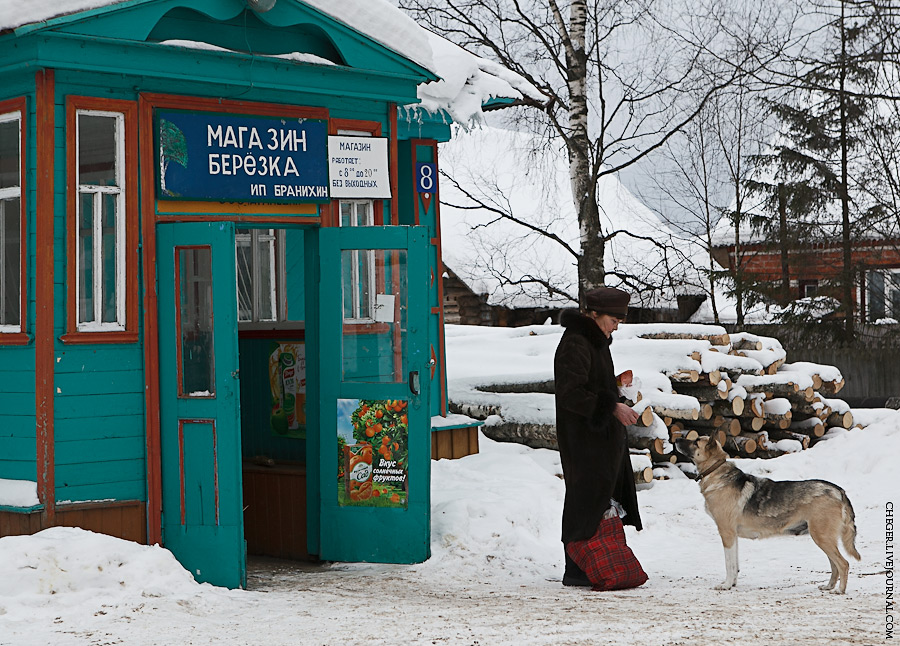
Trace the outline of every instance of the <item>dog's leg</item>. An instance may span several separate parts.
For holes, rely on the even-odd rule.
[[[828,583],[819,587],[823,590],[830,590],[837,594],[845,594],[849,572],[849,563],[840,552],[838,545],[839,535],[838,528],[830,524],[825,524],[818,522],[809,522],[810,535],[813,540],[825,553],[829,560],[831,567],[831,576]],[[840,583],[835,587],[839,579]]]
[[[738,542],[736,533],[728,532],[727,534],[722,532],[722,540],[725,553],[726,577],[724,582],[714,587],[717,590],[726,590],[735,586],[739,569],[738,554]]]
[[[839,572],[837,564],[829,557],[829,561],[831,569],[831,575],[828,583],[819,586],[819,589],[825,591],[833,589],[839,577]]]

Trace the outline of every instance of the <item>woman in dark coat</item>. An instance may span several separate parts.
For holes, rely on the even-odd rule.
[[[562,525],[562,542],[566,543],[592,538],[613,499],[621,505],[626,513],[622,523],[642,528],[624,426],[636,422],[638,415],[621,401],[610,351],[611,335],[626,315],[629,295],[618,289],[602,287],[586,293],[586,311],[563,310],[559,323],[566,329],[556,351],[554,362],[557,435],[566,489]],[[566,554],[566,569],[563,585],[591,585],[584,573]]]

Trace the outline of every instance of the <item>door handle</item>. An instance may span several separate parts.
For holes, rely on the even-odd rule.
[[[419,371],[415,370],[409,373],[409,379],[408,381],[410,390],[413,395],[420,395],[420,382]]]

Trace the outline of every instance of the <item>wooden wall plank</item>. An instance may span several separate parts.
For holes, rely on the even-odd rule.
[[[146,496],[146,481],[142,480],[122,481],[111,483],[72,485],[67,484],[57,488],[57,494],[60,500],[69,503],[83,503],[100,500],[134,499],[143,500]]]
[[[96,440],[56,441],[56,460],[57,468],[64,465],[94,465],[111,461],[134,460],[139,460],[143,459],[144,438],[136,435],[130,437]]]
[[[0,511],[0,537],[8,536],[29,535],[36,533],[42,529],[42,513],[38,511],[27,513]]]
[[[451,429],[452,458],[457,459],[465,456],[469,454],[469,444],[468,429],[466,428]]]
[[[436,440],[438,459],[448,459],[452,458],[452,435],[446,430],[440,430],[433,434],[433,440]]]
[[[30,417],[33,421],[36,408],[34,399],[26,396],[21,393],[2,392],[0,395],[0,408],[4,413],[4,417],[7,415],[20,417]]]
[[[35,394],[35,385],[33,371],[33,366],[31,369],[13,370],[0,369],[0,384],[3,384],[3,393]],[[14,363],[8,360],[12,357],[7,356],[11,351],[9,347],[3,347],[3,356],[4,368],[9,366]]]
[[[104,394],[119,394],[132,393],[143,394],[144,380],[143,372],[134,370],[112,370],[108,371],[96,371],[88,374],[80,373],[57,373],[55,381],[57,389],[57,399],[70,396]]]
[[[0,437],[0,455],[8,456],[3,462],[13,462],[34,460],[36,452],[35,437],[18,437],[11,435],[7,429],[2,429]],[[0,468],[0,478],[5,478],[9,477],[3,468]]]
[[[30,438],[33,442],[36,436],[36,432],[34,420],[34,415],[21,416],[4,415],[0,424],[0,437]]]
[[[32,450],[32,460],[7,460],[2,463],[3,474],[2,477],[8,479],[19,480],[36,481],[37,475],[36,464],[34,458],[35,451]],[[0,442],[0,451],[3,451],[3,446]]]
[[[479,453],[479,427],[469,427],[469,454],[471,455]]]
[[[57,476],[59,488],[66,486],[120,483],[142,479],[144,475],[144,461],[136,459],[126,460],[101,460],[94,462],[95,468],[90,469],[91,473],[87,473],[83,464],[60,464],[57,468]],[[106,496],[119,499],[119,496]]]
[[[137,501],[126,501],[113,503],[74,505],[59,505],[57,512],[57,525],[69,527],[80,527],[87,530],[141,543],[146,544],[146,529],[145,506],[143,502]]]
[[[143,371],[143,361],[140,348],[133,344],[124,345],[94,346],[89,347],[70,345],[58,353],[59,360],[55,365],[56,374],[74,373],[83,375],[87,374],[107,372],[138,371]]]
[[[98,411],[107,411],[113,414],[132,415],[142,414],[144,409],[144,402],[143,393],[126,393],[124,394],[101,394],[79,397],[61,397],[57,399],[56,411],[56,419],[70,419],[91,417]]]
[[[74,440],[101,440],[109,438],[116,438],[145,437],[144,417],[138,414],[128,415],[122,415],[109,411],[110,416],[92,416],[81,418],[63,419],[57,421],[57,436],[58,442],[62,442]],[[140,453],[137,457],[145,455],[142,448]]]
[[[128,511],[123,509],[121,515],[121,538],[141,543],[147,542],[145,505],[138,505],[136,510]]]
[[[478,427],[463,427],[451,429],[442,429],[433,431],[431,435],[431,451],[432,459],[456,459],[478,453]]]
[[[258,467],[247,467],[243,474],[245,510],[244,514],[245,536],[248,546],[248,553],[282,558],[305,559],[309,557],[306,547],[306,487],[305,472],[298,469],[276,467],[271,470]]]

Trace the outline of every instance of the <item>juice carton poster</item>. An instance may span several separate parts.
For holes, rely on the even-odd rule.
[[[344,399],[338,401],[338,501],[341,506],[361,506],[399,508],[406,508],[408,496],[408,423],[407,412],[408,402],[404,400],[384,400]]]
[[[273,343],[268,360],[270,385],[272,397],[272,404],[270,416],[270,425],[274,434],[283,437],[306,438],[306,392],[305,347],[303,343],[294,342],[292,343]]]

